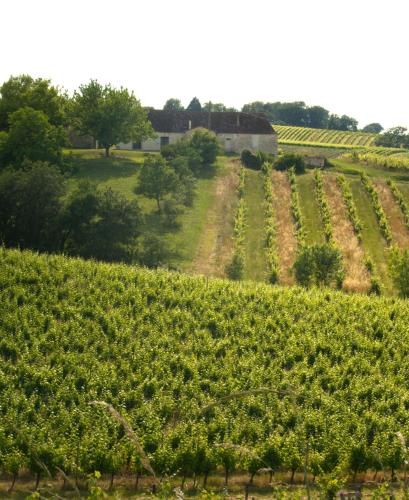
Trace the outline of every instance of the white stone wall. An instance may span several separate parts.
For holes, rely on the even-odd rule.
[[[156,137],[148,139],[142,142],[141,146],[141,150],[146,151],[160,151],[161,137],[169,137],[169,142],[170,144],[177,141],[181,139],[184,135],[183,133],[157,133]],[[117,146],[118,149],[130,150],[134,149],[132,148],[133,142],[127,143],[119,143]]]
[[[277,136],[273,134],[270,135],[266,134],[216,134],[223,148],[227,152],[234,152],[240,154],[243,149],[248,149],[254,151],[261,151],[277,155]]]
[[[222,147],[225,152],[234,152],[240,154],[243,149],[249,149],[253,151],[261,151],[277,155],[277,135],[273,134],[217,134],[218,139]],[[169,144],[173,143],[180,139],[185,135],[182,133],[157,133],[156,137],[142,142],[141,149],[144,151],[160,151],[161,137],[169,137]],[[121,143],[116,147],[119,149],[125,149],[132,150],[132,142],[128,143]]]

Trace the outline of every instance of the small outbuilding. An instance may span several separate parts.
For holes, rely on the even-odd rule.
[[[117,149],[139,149],[145,151],[159,151],[165,145],[170,144],[182,138],[192,130],[199,127],[211,130],[215,133],[225,152],[241,153],[244,148],[254,151],[261,151],[277,155],[277,135],[264,114],[252,114],[240,112],[206,112],[150,110],[148,116],[156,134],[155,138],[148,139],[139,143],[121,143],[117,145]]]

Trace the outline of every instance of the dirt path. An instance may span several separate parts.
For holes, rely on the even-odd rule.
[[[294,284],[294,278],[292,275],[291,270],[294,262],[297,249],[297,244],[294,232],[294,226],[291,211],[291,191],[288,179],[286,174],[277,171],[273,171],[272,176],[273,192],[274,196],[273,201],[274,209],[276,214],[277,232],[277,250],[279,261],[279,281],[281,284],[288,285]]]
[[[224,269],[232,254],[233,246],[233,225],[235,208],[237,201],[238,174],[239,168],[237,161],[231,160],[225,165],[225,170],[216,181],[215,186],[215,191],[214,202],[208,211],[204,230],[201,236],[196,254],[191,266],[190,271],[196,274],[200,274],[211,277],[224,277],[225,273]]]
[[[400,248],[405,249],[403,248],[409,249],[409,230],[406,228],[403,215],[399,206],[396,202],[390,189],[384,181],[374,180],[374,184],[378,193],[380,202],[385,212],[392,232],[393,240],[393,244],[396,244]]]
[[[341,251],[343,256],[346,274],[343,287],[345,290],[357,292],[367,292],[369,285],[369,276],[364,266],[364,252],[354,232],[353,227],[348,217],[348,213],[343,200],[341,192],[337,184],[335,176],[329,174],[323,175],[324,181],[324,188],[331,214],[334,240]]]

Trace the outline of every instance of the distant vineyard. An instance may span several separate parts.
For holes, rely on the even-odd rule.
[[[279,140],[281,142],[300,142],[312,144],[322,144],[327,147],[330,145],[337,145],[337,147],[343,147],[347,148],[354,147],[365,147],[374,146],[377,134],[331,130],[300,127],[284,126],[274,125],[274,129],[278,132]]]

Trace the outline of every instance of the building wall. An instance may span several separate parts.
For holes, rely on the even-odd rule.
[[[161,147],[161,137],[168,137],[170,144],[175,142],[181,139],[185,135],[182,133],[157,133],[157,137],[148,139],[142,142],[141,146],[141,150],[146,151],[160,151]],[[121,143],[116,147],[119,149],[133,150],[133,142],[127,143]]]
[[[261,151],[277,155],[277,134],[217,134],[217,137],[221,145],[225,152],[232,152],[240,154],[243,149],[249,149],[255,151]],[[158,133],[156,138],[143,141],[141,145],[141,150],[146,151],[160,151],[161,147],[161,137],[169,137],[169,144],[173,143],[182,138],[186,134],[180,133]],[[119,149],[133,149],[131,141],[130,143],[121,143],[116,147]]]

